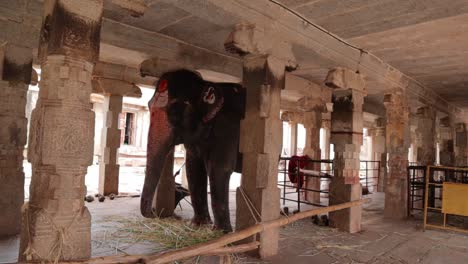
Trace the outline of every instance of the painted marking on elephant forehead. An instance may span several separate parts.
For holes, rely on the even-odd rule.
[[[216,98],[215,94],[214,93],[214,88],[210,86],[204,93],[203,100],[205,102],[209,104],[213,104],[215,102]]]

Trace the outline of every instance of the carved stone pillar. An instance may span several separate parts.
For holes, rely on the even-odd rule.
[[[0,219],[0,237],[4,236],[15,235],[20,232],[21,220],[21,210],[24,200],[23,152],[26,141],[27,127],[27,120],[25,116],[26,98],[29,83],[31,79],[32,61],[32,49],[8,42],[0,45],[0,159],[0,207],[2,211]]]
[[[369,130],[370,135],[372,138],[372,149],[373,151],[372,156],[372,160],[380,161],[379,170],[378,172],[379,180],[377,187],[378,192],[384,192],[384,181],[386,174],[386,162],[387,156],[386,149],[385,126],[385,118],[377,118],[375,127]],[[375,178],[378,175],[374,175]]]
[[[456,126],[456,138],[455,153],[456,151],[455,160],[455,165],[458,166],[468,166],[468,135],[465,123],[458,123]]]
[[[285,67],[295,67],[293,55],[289,58],[277,56],[276,50],[281,50],[283,56],[289,47],[273,47],[267,50],[260,50],[265,42],[272,44],[268,38],[258,32],[254,25],[239,24],[225,42],[226,49],[244,56],[243,73],[243,83],[247,91],[245,118],[241,121],[240,138],[240,150],[243,154],[243,168],[241,184],[237,191],[236,230],[240,230],[256,224],[256,222],[273,220],[280,218],[280,191],[277,186],[278,176],[278,160],[282,143],[282,123],[279,117],[280,109],[280,93],[285,84]],[[259,255],[263,258],[277,254],[279,237],[278,228],[264,231],[258,235],[247,240],[256,240],[260,241]],[[259,215],[255,217],[250,213],[248,201],[252,203]]]
[[[320,99],[315,99],[303,98],[301,100],[306,102],[301,103],[303,109],[307,111],[303,115],[303,124],[306,130],[306,139],[304,153],[306,155],[313,160],[321,160],[320,137],[320,130],[322,123],[322,113],[326,110],[325,103]],[[320,205],[320,197],[321,183],[321,179],[318,177],[306,177],[305,186],[307,189],[316,190],[314,191],[307,191],[305,194],[305,199],[309,202],[315,204]],[[306,165],[306,169],[320,171],[320,163],[311,163]]]
[[[334,144],[335,157],[334,162],[334,176],[330,184],[329,200],[331,205],[333,205],[361,199],[361,187],[359,175],[360,161],[359,156],[363,138],[363,112],[362,107],[365,94],[366,96],[365,81],[361,75],[350,70],[341,68],[334,68],[328,74],[325,83],[328,87],[337,88],[333,92],[332,103],[333,101],[333,111],[331,115],[331,143]],[[361,218],[362,210],[360,206],[350,208],[330,213],[330,224],[332,226],[351,233],[359,232],[361,229]]]
[[[440,164],[444,166],[455,166],[455,156],[454,141],[455,125],[452,118],[447,116],[447,117],[441,119],[440,122],[440,160]]]
[[[138,87],[130,83],[124,81],[99,77],[93,77],[93,92],[103,94],[104,96],[104,106],[103,129],[101,143],[101,158],[99,164],[99,193],[105,195],[114,194],[118,194],[119,176],[118,153],[121,140],[121,132],[119,128],[119,115],[122,111],[123,96],[140,98],[142,94]]]
[[[98,57],[99,51],[101,21],[103,6],[102,0],[87,0],[79,1],[61,0],[55,1],[51,0],[44,3],[44,15],[39,54],[42,73],[38,103],[32,114],[28,158],[32,165],[32,176],[30,190],[30,200],[23,208],[23,222],[21,234],[19,257],[20,261],[63,261],[85,259],[91,256],[91,219],[88,209],[83,205],[86,192],[84,181],[88,166],[92,164],[94,129],[94,113],[91,108],[90,97],[92,90],[91,82],[94,64]]]
[[[416,134],[418,137],[417,144],[417,161],[419,165],[434,165],[435,161],[436,154],[435,141],[436,140],[435,133],[435,129],[436,111],[431,107],[425,106],[427,107],[422,107],[417,110],[416,117],[417,123]]]
[[[385,97],[384,102],[386,109],[387,116],[386,133],[386,144],[388,155],[388,171],[385,189],[385,207],[384,211],[385,217],[397,219],[402,219],[407,217],[407,189],[408,185],[407,178],[408,154],[409,142],[409,112],[405,94],[403,90],[399,88],[395,88],[388,91]]]

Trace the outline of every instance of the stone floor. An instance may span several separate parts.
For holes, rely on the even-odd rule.
[[[347,234],[331,228],[315,226],[310,219],[297,222],[281,229],[280,246],[280,254],[269,259],[261,261],[252,257],[241,255],[235,256],[235,263],[315,263],[319,264],[346,263],[432,263],[455,264],[468,263],[468,236],[462,234],[431,230],[423,232],[420,220],[396,221],[384,220],[382,216],[383,212],[383,194],[371,194],[372,202],[364,206],[363,217],[363,231],[357,234]],[[139,217],[139,198],[119,198],[113,201],[107,200],[103,203],[94,202],[87,205],[93,217],[92,230],[92,248],[93,256],[98,256],[120,254],[124,252],[130,254],[148,254],[160,251],[158,245],[145,242],[128,243],[111,236],[117,229],[116,224],[109,220],[116,216],[123,218]],[[0,263],[14,263],[18,252],[18,238],[0,240]],[[190,219],[192,212],[188,203],[183,200],[182,207],[177,208],[176,213],[184,219]],[[231,214],[234,222],[235,207],[231,206]],[[234,192],[231,192],[231,201],[234,201]],[[203,260],[198,262],[207,264],[208,260]],[[295,205],[288,204],[293,210]]]
[[[420,220],[396,221],[383,220],[383,193],[370,195],[372,202],[364,207],[363,216],[363,231],[357,234],[350,234],[339,232],[333,229],[314,225],[310,219],[303,220],[281,229],[280,248],[280,254],[267,260],[260,261],[252,257],[241,255],[235,256],[235,263],[317,263],[321,264],[346,263],[468,263],[468,236],[462,234],[428,230],[423,233]],[[119,229],[114,219],[139,218],[139,198],[117,198],[115,201],[107,200],[103,203],[95,202],[86,204],[92,215],[92,256],[114,255],[123,253],[132,254],[151,254],[161,250],[160,246],[143,241],[133,242],[123,241],[114,235]],[[120,184],[120,189],[123,193],[134,194],[140,193],[144,177],[144,167],[121,167]],[[15,263],[18,253],[18,237],[4,239],[0,239],[0,263]],[[97,193],[98,175],[98,166],[89,166],[86,182],[89,194]],[[236,174],[232,178],[230,186],[231,212],[232,223],[235,223],[235,189],[239,184],[240,175]],[[182,201],[181,206],[176,209],[176,213],[183,219],[190,219],[192,214],[191,206],[186,201]],[[24,189],[29,190],[30,168],[29,163],[25,162],[26,185]],[[292,212],[296,207],[295,203],[286,202]],[[311,207],[302,205],[302,211]]]

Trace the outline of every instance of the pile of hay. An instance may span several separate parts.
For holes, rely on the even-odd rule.
[[[114,234],[127,243],[143,241],[149,242],[161,245],[164,249],[175,249],[182,248],[197,244],[206,242],[217,238],[223,235],[223,232],[219,230],[213,230],[210,226],[197,227],[191,226],[190,222],[181,220],[174,218],[169,218],[159,219],[161,218],[149,219],[135,216],[130,218],[126,218],[112,219],[114,223],[117,223],[118,230]]]

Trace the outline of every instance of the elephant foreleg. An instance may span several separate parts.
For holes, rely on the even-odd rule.
[[[211,168],[209,172],[210,185],[211,195],[211,204],[215,221],[215,228],[221,229],[225,232],[231,232],[232,228],[230,220],[229,203],[229,186],[230,176],[233,172],[230,170],[225,170],[221,168]]]
[[[191,200],[194,211],[194,216],[191,222],[196,225],[200,225],[207,224],[211,223],[211,220],[208,209],[207,194],[207,175],[203,159],[197,156],[191,151],[187,148],[186,157],[186,164],[187,178],[190,192],[191,196]]]

